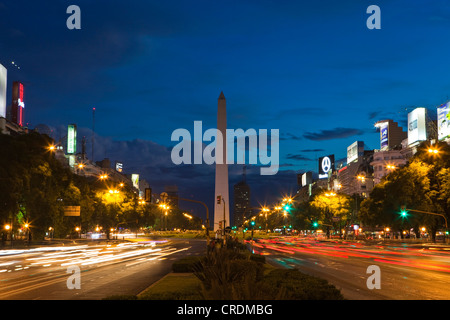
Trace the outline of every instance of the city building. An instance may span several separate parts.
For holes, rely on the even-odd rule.
[[[252,215],[251,208],[250,195],[251,197],[250,189],[249,185],[246,183],[245,179],[235,184],[233,188],[234,190],[234,199],[233,226],[242,226],[245,219]]]
[[[373,158],[374,152],[373,150],[362,150],[362,152],[358,152],[357,158],[354,158],[344,166],[337,171],[336,178],[334,181],[332,189],[348,195],[358,194],[364,197],[368,197],[374,186],[373,172],[373,168],[371,164]]]
[[[389,150],[401,147],[402,141],[407,138],[407,132],[403,131],[402,127],[398,126],[398,123],[393,121],[394,120],[383,120],[376,122],[375,127],[379,129],[380,133],[380,150]]]
[[[374,177],[373,175],[374,184],[378,184],[381,180],[381,179],[392,171],[407,164],[408,158],[411,154],[411,148],[403,148],[405,149],[392,150],[388,150],[375,152],[373,156],[373,160],[370,164],[373,168]]]
[[[164,192],[167,193],[168,197],[167,203],[168,201],[172,207],[178,208],[179,207],[178,192],[178,186],[176,185],[169,185],[164,187]]]
[[[7,70],[4,66],[0,64],[0,133],[5,134],[12,135],[28,133],[28,129],[24,125],[24,95],[23,84],[17,81],[13,83],[12,99],[13,98],[12,104],[8,110],[6,102],[7,100]]]

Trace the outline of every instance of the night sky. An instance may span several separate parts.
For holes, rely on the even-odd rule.
[[[450,91],[450,1],[399,1],[265,1],[146,1],[59,1],[10,1],[0,0],[0,61],[8,70],[8,105],[11,100],[12,81],[22,81],[25,86],[25,120],[31,129],[42,123],[52,128],[55,140],[63,137],[68,124],[77,123],[79,137],[86,136],[89,142],[92,135],[92,107],[96,108],[95,120],[96,144],[95,159],[123,160],[125,173],[138,173],[149,182],[156,194],[163,191],[165,185],[178,184],[181,197],[206,200],[212,209],[214,198],[214,166],[202,165],[175,166],[170,159],[171,133],[179,127],[193,132],[193,121],[202,121],[204,130],[216,127],[217,100],[222,90],[227,100],[228,128],[280,129],[280,172],[274,176],[260,176],[258,166],[249,166],[247,179],[252,189],[254,206],[271,202],[287,193],[296,191],[296,172],[318,171],[317,158],[334,153],[337,160],[345,158],[347,145],[361,139],[369,150],[379,148],[379,133],[375,131],[374,122],[391,118],[405,128],[408,112],[417,107],[427,107],[433,120],[437,106],[447,101]],[[369,30],[366,26],[367,6],[377,4],[381,10],[381,30]],[[81,8],[81,30],[68,30],[66,8],[73,3]],[[241,179],[242,165],[231,165],[230,170],[230,187]]]

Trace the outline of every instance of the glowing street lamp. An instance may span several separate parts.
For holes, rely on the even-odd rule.
[[[439,150],[435,148],[430,147],[428,150],[428,153],[433,154],[438,154],[439,152]]]
[[[194,217],[186,213],[183,213],[184,216],[190,220]]]

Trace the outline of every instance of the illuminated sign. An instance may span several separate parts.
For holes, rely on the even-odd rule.
[[[307,172],[303,174],[302,177],[301,185],[304,186],[308,186],[306,185],[312,184],[312,172]]]
[[[64,209],[64,216],[80,216],[81,208],[80,206],[65,206]]]
[[[438,136],[438,140],[442,140],[446,138],[450,137],[450,102],[448,102],[444,104],[437,108],[437,118]]]
[[[132,183],[134,188],[139,189],[139,174],[132,174],[131,177]]]
[[[6,118],[6,108],[7,88],[7,70],[4,66],[0,64],[0,117]]]
[[[67,154],[75,154],[76,152],[76,142],[77,128],[75,124],[72,124],[68,126],[67,143]]]
[[[116,161],[115,166],[116,171],[118,172],[122,172],[123,170],[123,163],[119,162]]]
[[[355,141],[354,143],[350,145],[347,149],[347,163],[349,163],[357,160],[359,158],[357,157],[363,156],[364,152],[364,142],[360,141]]]
[[[319,178],[327,178],[329,173],[331,173],[334,168],[334,155],[330,155],[328,156],[327,156],[319,158]]]
[[[381,149],[387,148],[389,143],[389,134],[388,129],[389,127],[387,122],[385,123],[383,123],[380,127],[380,145]]]
[[[423,141],[427,140],[426,115],[426,108],[417,108],[408,114],[408,145],[410,145]]]
[[[25,106],[24,99],[24,88],[22,83],[16,81],[14,82],[13,83],[12,104],[11,111],[11,118],[12,122],[21,125],[19,126],[23,126],[24,122],[24,110]]]

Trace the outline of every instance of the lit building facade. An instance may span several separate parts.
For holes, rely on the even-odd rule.
[[[233,212],[234,220],[234,226],[241,226],[245,220],[245,218],[251,216],[250,197],[250,187],[244,180],[234,185],[234,214]]]

